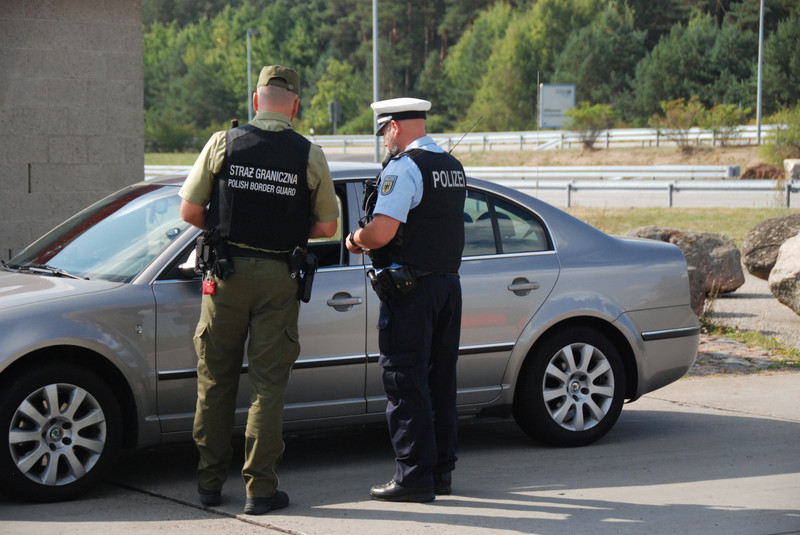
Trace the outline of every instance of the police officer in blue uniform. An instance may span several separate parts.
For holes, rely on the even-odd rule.
[[[461,323],[461,287],[458,273],[464,244],[463,212],[466,189],[464,170],[459,162],[426,135],[425,117],[432,103],[421,99],[399,98],[372,103],[372,108],[378,115],[378,136],[382,135],[390,158],[381,174],[369,223],[347,236],[348,249],[353,253],[369,252],[374,269],[369,275],[381,300],[379,323],[379,343],[383,382],[388,401],[386,412],[391,439],[396,456],[396,471],[390,482],[372,487],[370,493],[373,499],[390,501],[431,502],[437,494],[451,494],[451,476],[457,457],[456,371]]]

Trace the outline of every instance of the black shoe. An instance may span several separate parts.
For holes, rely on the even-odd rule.
[[[204,489],[198,486],[198,491],[200,498],[200,502],[202,505],[211,507],[220,505],[222,501],[221,496],[221,491],[217,490],[215,491]]]
[[[376,500],[399,502],[410,502],[421,503],[430,502],[435,500],[435,495],[432,488],[409,488],[401,486],[394,479],[386,484],[373,486],[370,491],[371,497]]]
[[[440,474],[433,474],[434,484],[434,490],[436,495],[450,495],[452,492],[452,472],[447,472]]]
[[[271,511],[281,509],[287,507],[289,504],[289,497],[285,492],[277,490],[273,496],[267,498],[263,497],[247,497],[244,509],[244,514],[255,515],[260,515],[268,513]]]

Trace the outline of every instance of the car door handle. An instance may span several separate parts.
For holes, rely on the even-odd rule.
[[[539,288],[539,283],[534,281],[529,281],[524,278],[516,278],[512,283],[508,285],[507,289],[512,292],[519,296],[524,296],[529,294],[531,290],[535,290]]]
[[[353,297],[348,293],[344,292],[335,294],[332,298],[327,300],[327,305],[338,311],[348,311],[355,305],[359,305],[363,303],[363,297]]]

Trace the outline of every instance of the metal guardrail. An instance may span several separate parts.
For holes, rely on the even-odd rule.
[[[620,166],[529,168],[520,167],[506,168],[464,168],[468,176],[487,179],[517,190],[526,192],[551,191],[565,191],[566,207],[571,207],[573,194],[580,191],[664,192],[667,206],[673,207],[675,194],[692,192],[743,193],[780,193],[784,207],[790,207],[792,194],[800,192],[800,183],[791,181],[781,185],[772,180],[723,180],[731,177],[737,166],[665,166],[633,167]],[[191,166],[148,165],[144,167],[145,180],[163,175],[188,172]],[[545,177],[543,169],[550,169],[551,176]],[[699,177],[717,176],[717,179],[704,179]],[[640,178],[621,180],[633,175]],[[666,175],[671,180],[663,180]]]
[[[781,195],[784,206],[788,208],[791,206],[791,195],[800,191],[798,184],[790,182],[780,186],[771,180],[639,180],[615,181],[581,180],[496,180],[497,183],[523,192],[550,191],[564,190],[566,196],[565,201],[566,207],[571,207],[573,193],[580,191],[616,191],[639,192],[664,192],[668,207],[673,207],[675,194],[683,192],[714,192],[718,194],[735,192],[746,193],[773,193]]]
[[[677,179],[718,179],[737,178],[740,174],[740,166],[730,165],[654,165],[650,166],[572,166],[506,167],[465,167],[467,175],[491,180],[506,179],[608,179],[612,180],[631,179],[656,179],[660,178]]]
[[[450,150],[458,143],[460,149],[472,150],[475,145],[485,151],[497,146],[509,146],[523,150],[553,150],[575,146],[582,146],[581,133],[576,131],[522,131],[517,132],[473,133],[465,135],[457,133],[447,134],[429,134],[439,145]],[[674,146],[676,142],[668,135],[653,128],[638,128],[634,129],[614,129],[605,131],[594,144],[599,147],[626,146],[657,147],[663,145]],[[375,148],[375,137],[371,135],[325,135],[323,136],[307,136],[310,140],[324,148],[339,149],[346,153],[348,148]],[[725,139],[727,144],[734,145],[746,145],[757,144],[758,129],[757,125],[742,125]],[[694,145],[719,145],[721,140],[714,131],[697,128],[692,128],[687,137]],[[761,125],[762,137],[769,134],[779,125]]]
[[[734,178],[740,176],[740,167],[733,165],[654,165],[650,166],[555,166],[523,167],[465,167],[468,176],[492,180],[525,179],[557,179],[610,180],[633,179],[721,179]],[[172,173],[188,172],[190,166],[173,165],[145,166],[145,176],[157,176]]]

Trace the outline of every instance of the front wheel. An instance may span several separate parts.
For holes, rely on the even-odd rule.
[[[98,483],[112,464],[120,448],[122,432],[120,411],[117,401],[108,385],[91,371],[74,365],[51,364],[24,371],[4,386],[0,395],[0,436],[7,438],[0,448],[0,486],[9,496],[29,501],[44,502],[59,501],[74,498],[86,492]]]
[[[623,363],[615,346],[605,335],[591,328],[575,328],[562,331],[547,339],[529,356],[520,373],[514,401],[513,414],[518,424],[529,436],[546,444],[557,446],[580,446],[587,445],[601,438],[613,427],[621,412],[625,394],[625,377]]]

